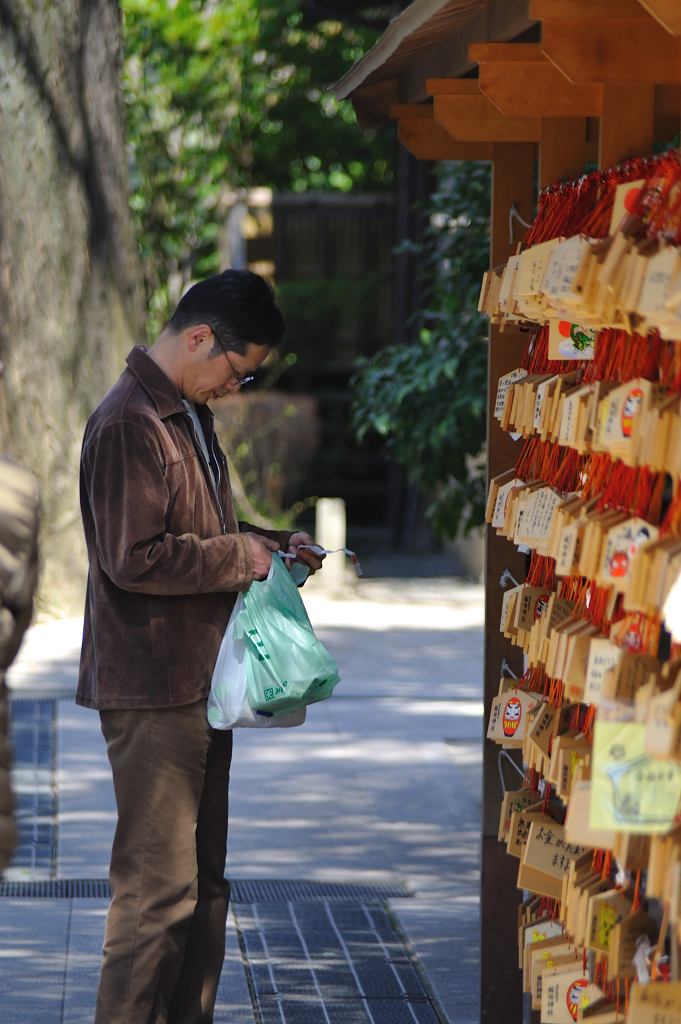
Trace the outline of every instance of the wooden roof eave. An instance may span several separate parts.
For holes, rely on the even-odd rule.
[[[388,27],[373,47],[366,53],[334,87],[335,97],[340,100],[347,98],[357,89],[383,79],[393,77],[399,70],[415,61],[442,39],[443,34],[450,35],[486,6],[488,0],[415,0],[409,6],[391,21]]]
[[[333,88],[337,99],[351,98],[361,126],[365,128],[377,128],[388,122],[390,106],[396,102],[421,102],[426,99],[425,78],[447,76],[460,77],[476,65],[468,59],[468,43],[511,39],[535,23],[528,15],[528,0],[416,0],[394,20],[375,45]]]

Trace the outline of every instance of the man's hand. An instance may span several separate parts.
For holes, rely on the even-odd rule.
[[[297,551],[299,545],[315,544],[314,538],[309,534],[302,532],[296,532],[290,537],[288,550],[294,557],[285,560],[288,568],[294,560],[310,568],[310,575],[313,575],[315,571],[321,568],[324,556],[319,556],[307,548]]]
[[[272,559],[272,552],[277,552],[280,548],[275,541],[257,534],[248,532],[244,534],[248,539],[251,546],[253,561],[253,580],[265,580],[270,570]]]

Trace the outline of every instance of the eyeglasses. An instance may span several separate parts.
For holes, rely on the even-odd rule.
[[[248,383],[252,382],[255,378],[253,374],[243,375],[239,374],[232,363],[229,357],[226,346],[213,329],[213,334],[228,362],[234,376],[237,387],[240,387]]]
[[[223,350],[228,362],[234,376],[236,385],[239,387],[251,382],[255,379],[253,374],[249,374],[243,376],[238,373],[230,360],[226,350]]]

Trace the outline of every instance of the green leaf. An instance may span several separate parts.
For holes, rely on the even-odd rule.
[[[373,425],[380,434],[384,436],[388,435],[391,429],[391,419],[389,413],[385,413],[373,418]]]

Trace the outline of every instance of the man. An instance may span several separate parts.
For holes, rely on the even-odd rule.
[[[284,322],[268,284],[252,272],[229,270],[190,288],[152,349],[134,348],[127,358],[127,368],[92,415],[86,428],[81,461],[81,505],[90,565],[77,703],[99,710],[113,775],[118,813],[110,870],[113,896],[107,922],[95,1024],[205,1024],[211,1020],[222,962],[229,887],[224,875],[227,829],[227,801],[233,733],[212,731],[207,722],[206,705],[213,669],[237,593],[268,574],[273,551],[284,549],[315,571],[322,562],[308,550],[295,554],[299,544],[313,542],[308,534],[259,530],[235,519],[224,456],[215,437],[209,403],[247,383],[284,332]]]

